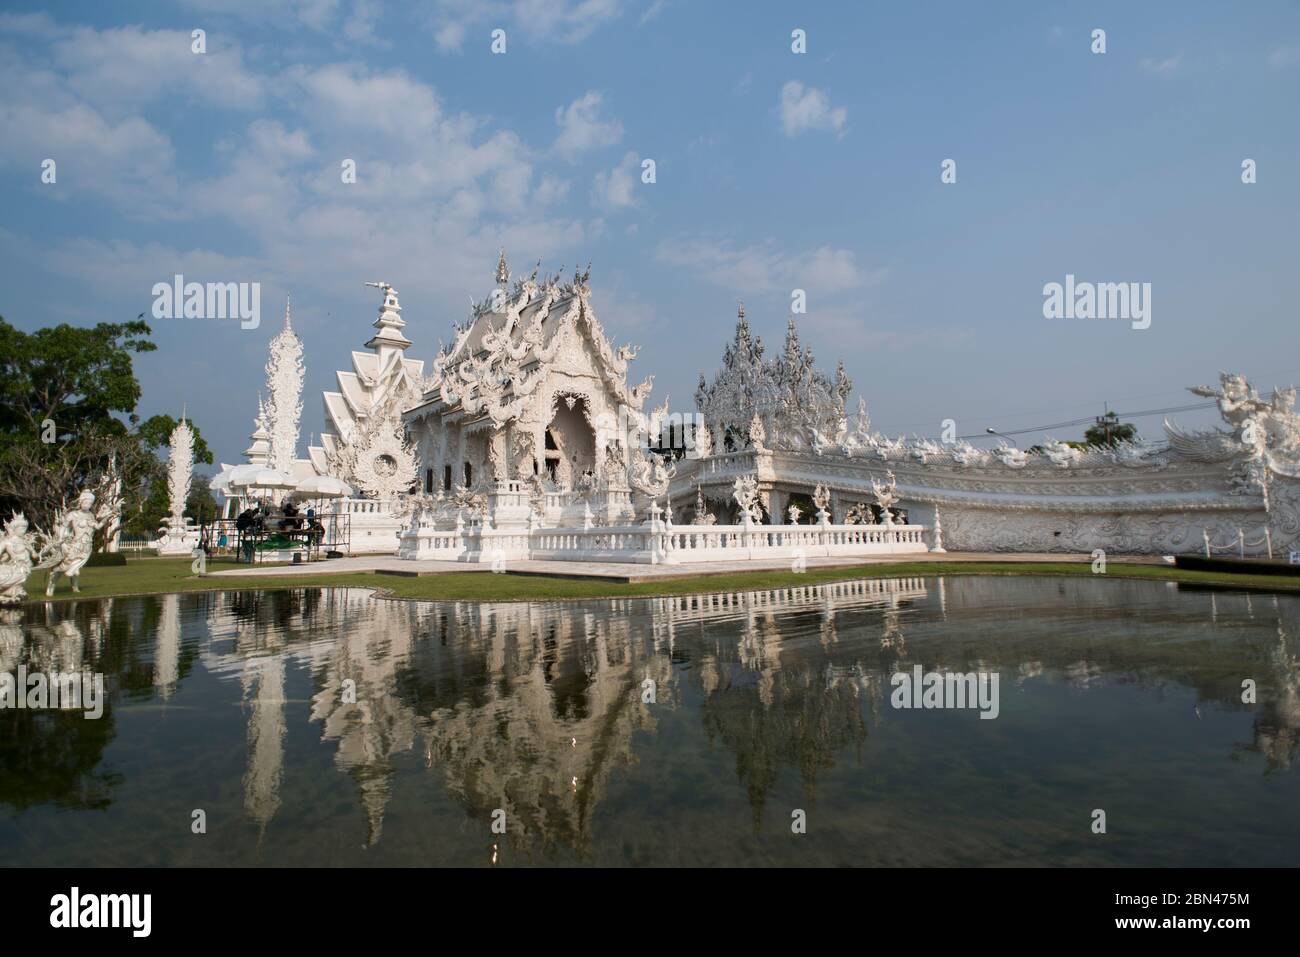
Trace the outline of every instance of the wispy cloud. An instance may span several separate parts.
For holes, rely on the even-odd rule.
[[[1284,69],[1300,63],[1300,46],[1284,46],[1272,50],[1268,57],[1268,64],[1275,69]]]
[[[808,131],[830,131],[842,136],[847,120],[847,109],[843,107],[833,107],[827,92],[813,87],[806,87],[799,81],[791,80],[782,87],[779,102],[779,110],[782,127],[786,135],[792,137]]]
[[[480,32],[486,50],[491,29],[506,29],[508,42],[512,34],[517,34],[527,41],[566,44],[580,43],[607,24],[621,17],[628,6],[627,0],[434,0],[428,19],[437,47],[444,52],[459,52],[474,32]]]
[[[1139,62],[1139,67],[1146,72],[1158,75],[1171,75],[1179,70],[1182,57],[1181,53],[1161,59],[1149,57],[1142,58]]]
[[[603,102],[602,93],[589,90],[585,95],[575,100],[566,107],[557,108],[555,116],[560,132],[552,147],[559,156],[572,160],[583,153],[617,143],[622,138],[623,126],[615,119],[605,119],[600,115]]]
[[[662,262],[690,270],[696,277],[742,293],[786,292],[800,287],[811,295],[830,295],[881,282],[887,274],[886,269],[864,270],[858,265],[853,251],[827,245],[795,252],[783,249],[774,241],[738,247],[708,238],[701,237],[667,241],[659,245],[655,256]]]

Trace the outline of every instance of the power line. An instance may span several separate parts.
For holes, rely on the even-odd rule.
[[[1180,412],[1212,408],[1218,404],[1213,402],[1193,404],[1129,412],[1115,413],[1120,417],[1129,419]],[[1011,435],[1020,435],[1082,425],[1091,425],[1096,421],[1094,416],[1016,430],[999,430],[998,434]],[[958,436],[959,439],[983,438],[987,434],[981,433],[976,435]]]
[[[1046,413],[1048,409],[1040,409],[1011,413],[997,413],[992,415],[965,413],[967,419],[983,419],[993,422],[1014,418],[1022,418],[1038,413]],[[1253,381],[1300,374],[1300,369],[1290,369],[1264,373],[1253,373],[1248,377]],[[932,427],[931,421],[923,423],[916,422],[892,427],[891,433],[896,430],[899,434],[905,434],[911,431]],[[1125,401],[1156,396],[1181,394],[1184,389],[1148,393],[1124,397],[1120,397],[1120,401]],[[1048,427],[1048,428],[1091,423],[1091,417]],[[1186,411],[1204,406],[1174,407],[1167,410],[1154,410],[1153,414],[1165,411]],[[1006,434],[1021,434],[1025,431],[1037,431],[1037,429],[1026,429],[1019,432],[1012,432],[1008,430],[998,430]],[[1085,404],[1090,400],[1078,400],[1069,403],[1073,405]],[[1129,413],[1130,417],[1138,417],[1147,413]],[[982,433],[976,437],[984,437]]]

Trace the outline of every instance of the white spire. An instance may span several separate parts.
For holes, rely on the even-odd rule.
[[[380,331],[366,343],[366,347],[373,349],[379,353],[382,365],[394,350],[403,351],[412,344],[401,332],[405,324],[400,315],[401,309],[396,291],[388,282],[366,282],[367,286],[379,288],[384,293],[377,319],[372,325]]]
[[[305,372],[302,359],[303,343],[289,325],[289,312],[286,306],[286,325],[270,343],[270,356],[266,367],[267,383],[270,400],[266,410],[271,438],[270,467],[288,474],[293,473],[299,435],[299,425],[302,409],[301,397]]]

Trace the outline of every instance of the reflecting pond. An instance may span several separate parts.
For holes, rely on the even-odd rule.
[[[541,603],[404,602],[349,588],[215,593],[30,605],[0,622],[0,672],[102,672],[106,700],[99,720],[69,710],[0,709],[0,859],[7,865],[1293,865],[1300,861],[1300,781],[1291,769],[1300,725],[1300,597],[1188,589],[1170,584],[1097,579],[957,577],[874,580],[770,591],[652,599]],[[997,674],[1000,705],[993,721],[971,708],[898,709],[891,675],[923,671]],[[1254,682],[1256,702],[1243,702],[1243,681]],[[1094,833],[1095,810],[1105,811],[1105,833]]]

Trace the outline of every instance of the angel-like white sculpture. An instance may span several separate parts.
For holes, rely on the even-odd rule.
[[[743,522],[756,524],[760,523],[762,517],[759,502],[759,493],[756,476],[738,476],[733,485],[733,498],[737,505]]]
[[[17,511],[5,525],[0,536],[0,605],[17,605],[26,600],[27,594],[24,586],[34,567],[36,551],[36,535],[28,531],[28,523],[23,513]]]
[[[79,497],[76,508],[61,512],[56,518],[48,546],[48,557],[43,555],[41,565],[51,564],[46,586],[46,597],[52,597],[59,573],[63,574],[71,581],[73,592],[79,592],[79,574],[91,555],[95,531],[107,523],[109,516],[96,514],[93,510],[95,499],[94,493],[86,489]]]
[[[872,488],[876,503],[881,512],[882,523],[887,527],[893,527],[893,515],[891,510],[900,499],[896,489],[896,480],[892,470],[886,472],[886,482],[882,484],[876,479],[872,478]]]

